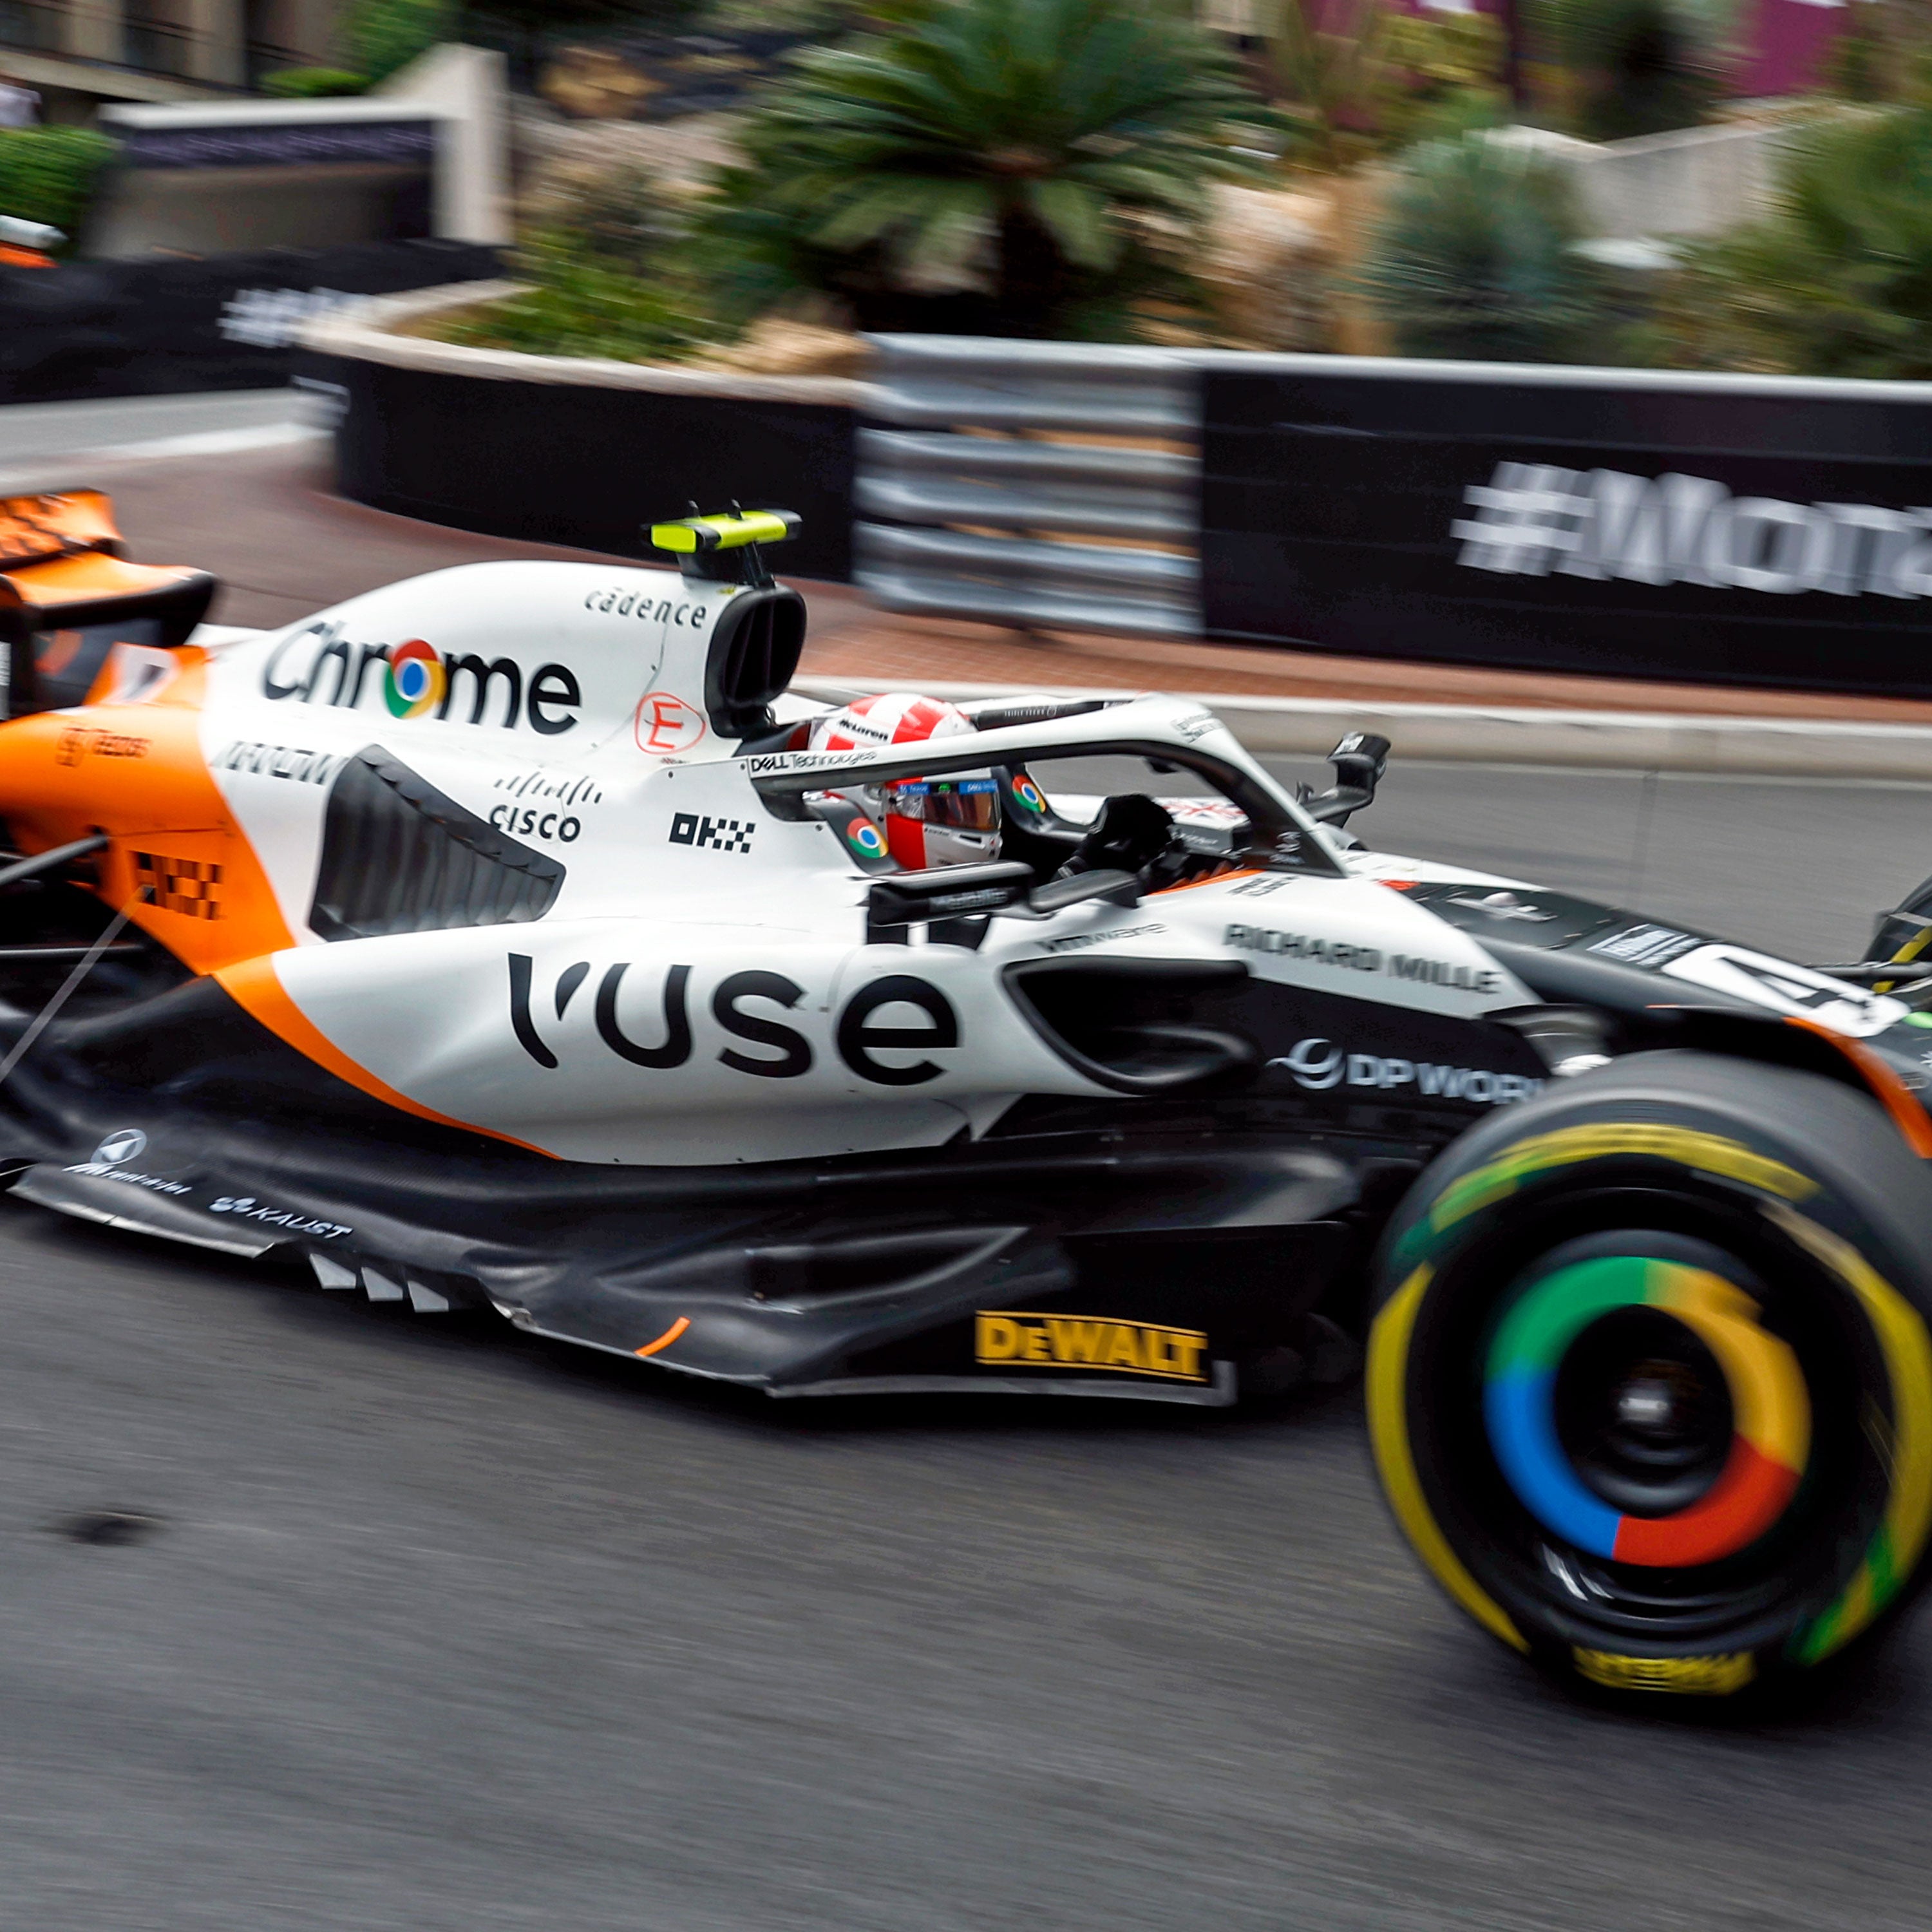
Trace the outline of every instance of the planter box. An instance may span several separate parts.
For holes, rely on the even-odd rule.
[[[392,333],[398,322],[509,290],[510,284],[434,291],[368,305],[311,326],[302,338],[342,404],[336,434],[339,485],[344,494],[380,509],[491,535],[640,556],[641,524],[683,513],[688,499],[711,510],[733,500],[796,511],[803,526],[782,559],[787,573],[840,581],[850,579],[856,410],[865,386],[844,379],[764,377],[469,349]]]

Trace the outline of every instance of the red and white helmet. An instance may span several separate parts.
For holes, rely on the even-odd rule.
[[[910,779],[866,790],[890,856],[904,868],[915,870],[991,859],[998,855],[1000,812],[998,787],[989,770],[932,779]],[[975,728],[968,716],[951,704],[913,693],[895,692],[868,697],[812,722],[808,741],[811,749],[861,749],[937,740],[971,734]]]

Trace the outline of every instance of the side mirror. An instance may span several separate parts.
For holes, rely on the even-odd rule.
[[[1130,908],[1140,902],[1140,884],[1135,874],[1096,868],[1034,886],[1033,869],[1018,861],[1000,861],[879,877],[874,880],[866,901],[866,943],[904,943],[907,928],[926,924],[934,940],[976,949],[983,939],[987,918],[1001,914],[1036,918],[1047,916],[1081,903],[1101,899]]]
[[[1352,733],[1343,738],[1328,757],[1337,781],[1331,788],[1316,795],[1303,787],[1298,801],[1316,821],[1344,826],[1351,814],[1370,804],[1385,769],[1391,746],[1389,740],[1374,734]]]
[[[1140,882],[1136,874],[1122,870],[1097,868],[1055,879],[1037,887],[1027,896],[1026,910],[1035,916],[1048,916],[1090,900],[1106,900],[1126,907],[1137,905],[1140,899]]]
[[[976,921],[982,935],[985,916],[1024,903],[1034,878],[1032,868],[1018,860],[997,862],[890,874],[874,879],[866,901],[866,943],[903,943],[904,928],[921,923],[939,928],[964,921]]]

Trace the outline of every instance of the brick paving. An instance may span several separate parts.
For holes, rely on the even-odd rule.
[[[991,626],[903,617],[880,611],[849,586],[800,582],[812,614],[802,670],[824,677],[916,686],[924,682],[1136,689],[1334,700],[1932,723],[1932,702],[1405,664],[1311,652],[1063,634],[1035,638]],[[134,556],[152,562],[191,562],[214,571],[226,586],[213,614],[220,622],[269,626],[401,577],[468,562],[514,556],[620,562],[594,553],[477,536],[380,513],[330,494],[327,445],[318,440],[222,455],[92,462],[73,482],[95,483],[113,493]]]

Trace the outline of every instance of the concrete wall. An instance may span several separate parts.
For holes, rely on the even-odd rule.
[[[150,134],[149,146],[207,138],[208,154],[140,160],[113,172],[88,239],[90,255],[128,260],[160,250],[201,255],[272,246],[314,248],[422,235],[495,247],[514,238],[507,191],[507,125],[503,57],[484,50],[448,45],[430,50],[368,98],[313,100],[244,100],[160,106],[111,106],[102,111],[103,128],[130,140]],[[434,148],[407,165],[391,166],[367,153],[329,161],[315,143],[334,130],[398,123],[434,128]],[[284,152],[236,155],[232,149],[244,136]],[[308,158],[301,148],[305,129],[314,132]],[[225,136],[230,152],[218,154]]]
[[[1543,154],[1571,173],[1588,219],[1599,235],[1616,238],[1714,233],[1756,217],[1766,207],[1774,184],[1778,155],[1793,132],[1791,123],[1724,123],[1605,144],[1592,144],[1539,129],[1516,127],[1499,131],[1490,138]]]
[[[429,50],[371,92],[377,97],[422,104],[447,117],[445,140],[436,175],[434,232],[437,236],[506,246],[515,238],[508,189],[508,136],[506,62],[502,53],[460,45],[446,44]]]

